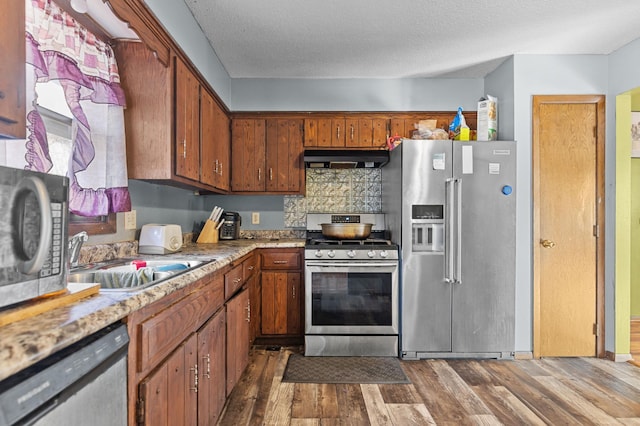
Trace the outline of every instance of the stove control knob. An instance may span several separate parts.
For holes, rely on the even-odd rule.
[[[380,257],[383,258],[387,258],[388,256],[388,252],[386,250],[382,250],[380,253]]]
[[[315,257],[319,258],[323,256],[323,254],[321,250],[316,250],[315,253]]]
[[[333,250],[329,250],[327,254],[328,254],[328,257],[333,258],[335,257],[335,251]]]
[[[374,258],[376,253],[375,252],[374,250],[369,250],[367,254],[368,257],[370,258]]]
[[[350,258],[354,258],[356,256],[356,252],[354,250],[350,250],[347,252],[347,256]]]

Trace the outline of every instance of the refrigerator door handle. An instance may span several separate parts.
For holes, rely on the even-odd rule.
[[[445,236],[444,247],[445,269],[445,274],[444,281],[447,283],[455,283],[454,270],[454,264],[452,258],[452,250],[454,242],[453,224],[454,212],[454,179],[446,179],[445,182],[446,202],[445,206],[446,210],[445,221]]]
[[[454,283],[461,284],[462,266],[462,190],[462,179],[459,178],[454,180],[454,186],[456,190],[456,198],[455,211],[456,219],[455,234],[456,238],[455,255],[455,270]]]

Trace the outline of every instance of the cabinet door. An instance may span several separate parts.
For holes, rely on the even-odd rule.
[[[247,280],[247,284],[250,294],[249,316],[250,320],[250,334],[249,339],[251,344],[255,341],[256,337],[260,335],[261,325],[261,282],[259,274],[255,274]]]
[[[388,128],[388,119],[377,118],[372,120],[372,147],[377,148],[381,148],[386,147],[386,141],[389,133]]]
[[[226,394],[229,395],[248,364],[249,354],[249,342],[250,306],[249,291],[245,289],[228,302],[226,306],[227,325],[226,372],[227,383],[226,388]]]
[[[197,360],[197,336],[193,334],[183,343],[139,385],[139,397],[141,401],[144,420],[142,424],[150,426],[197,425],[197,375],[198,371]]]
[[[332,128],[331,130],[332,134],[331,139],[331,147],[344,147],[346,139],[346,128],[345,119],[341,118],[333,118],[331,121]]]
[[[354,146],[363,147],[368,148],[373,146],[373,119],[358,119],[359,133],[359,139],[356,140]]]
[[[230,189],[231,155],[230,146],[231,142],[230,129],[230,119],[222,108],[216,103],[214,103],[214,138],[215,156],[217,175],[215,186],[220,189],[227,191]]]
[[[200,87],[197,79],[186,66],[183,61],[176,57],[175,78],[175,149],[176,175],[198,181],[200,177],[200,143],[199,134],[200,130],[199,121],[199,99]]]
[[[389,130],[390,137],[391,136],[409,137],[407,132],[405,130],[405,120],[403,119],[390,119]]]
[[[297,193],[301,191],[304,168],[302,162],[303,153],[302,134],[302,120],[294,119],[271,119],[267,121],[266,152],[266,164],[267,168],[266,183],[266,191],[271,192]]]
[[[345,128],[346,132],[345,137],[345,147],[359,147],[359,119],[353,119],[347,118],[349,119],[345,119]]]
[[[215,425],[224,406],[226,398],[226,321],[225,310],[221,309],[197,332],[198,346],[199,371],[198,394],[198,425],[204,426],[209,425]]]
[[[232,191],[265,191],[265,151],[266,145],[265,120],[259,119],[234,119],[232,122],[232,178],[231,187]]]
[[[262,334],[267,335],[300,335],[302,331],[301,297],[302,299],[300,272],[280,272],[262,271],[262,317],[261,321]]]
[[[25,94],[26,90],[25,73],[26,52],[25,45],[25,4],[23,0],[7,0],[3,5],[3,9],[0,15],[0,49],[2,56],[0,63],[0,136],[5,137],[26,138],[26,105]]]
[[[217,187],[218,175],[217,145],[219,142],[216,137],[217,130],[216,125],[215,109],[216,105],[214,97],[205,90],[201,90],[200,120],[201,148],[201,163],[200,165],[201,173],[200,182]]]

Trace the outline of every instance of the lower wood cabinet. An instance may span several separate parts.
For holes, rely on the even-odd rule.
[[[198,371],[199,375],[198,388],[198,425],[216,425],[226,400],[226,311],[221,308],[200,330],[197,334],[198,350]]]
[[[302,261],[303,249],[288,249],[262,249],[261,254],[261,336],[266,337],[271,336],[302,337],[304,330],[304,316],[303,312],[304,302]]]
[[[249,290],[245,288],[230,300],[226,304],[227,325],[226,368],[226,395],[229,395],[248,364],[249,344],[250,314],[250,307]]]

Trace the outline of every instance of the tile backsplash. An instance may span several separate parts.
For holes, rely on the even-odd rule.
[[[306,169],[306,196],[284,196],[284,222],[286,228],[306,228],[306,213],[381,213],[381,196],[382,186],[380,169]]]

